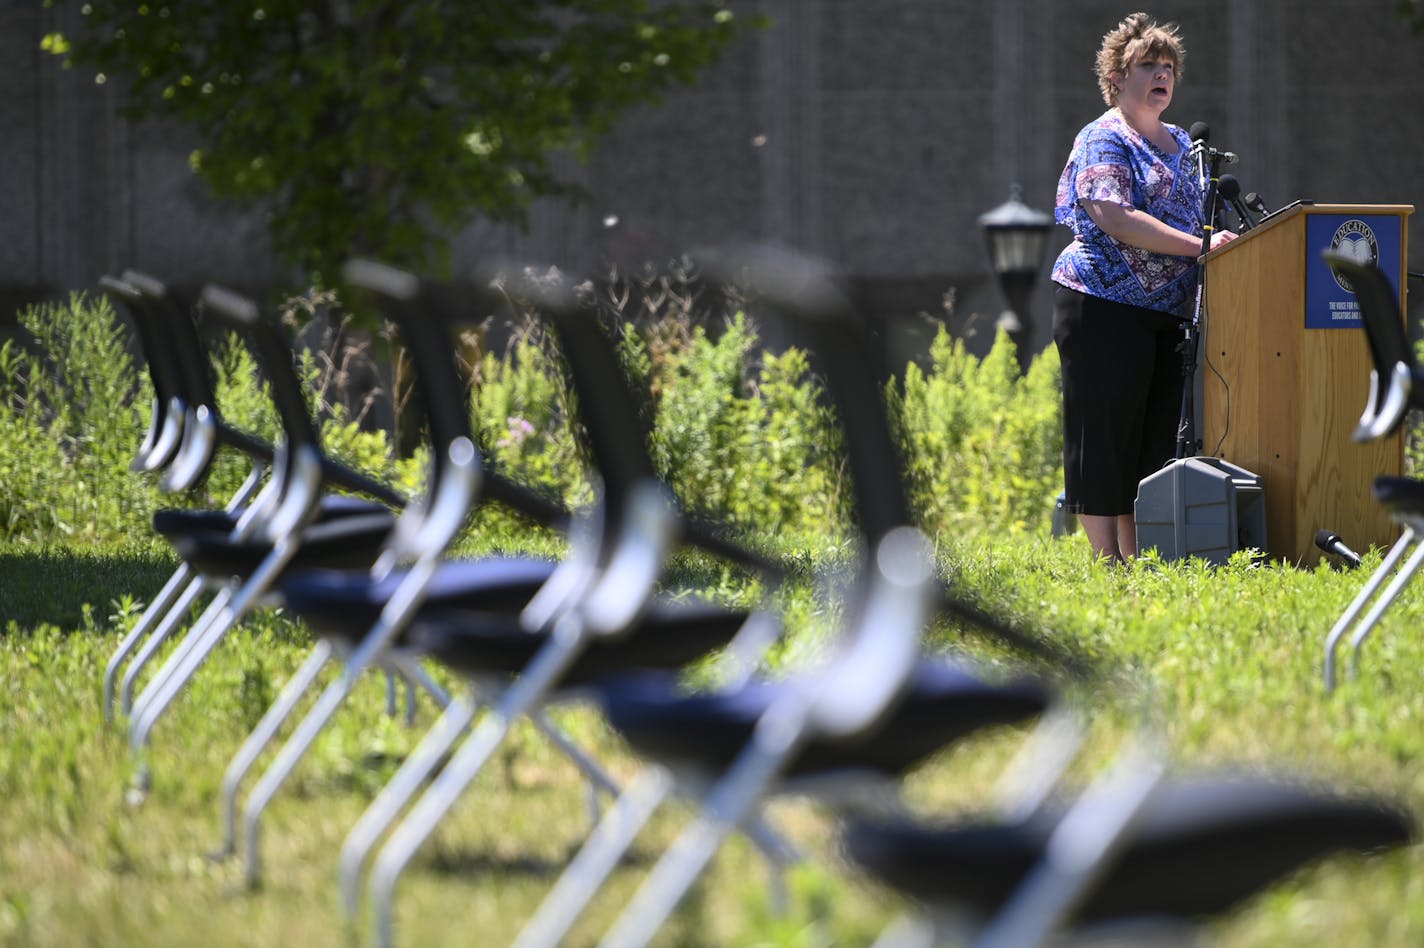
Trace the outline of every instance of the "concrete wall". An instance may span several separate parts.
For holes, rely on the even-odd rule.
[[[495,249],[545,258],[579,269],[665,258],[693,246],[739,238],[780,239],[827,255],[864,282],[888,308],[938,313],[945,290],[956,289],[960,317],[1001,309],[976,220],[1021,182],[1028,204],[1051,211],[1055,184],[1075,131],[1103,109],[1090,68],[1100,36],[1132,8],[1094,0],[738,0],[738,9],[770,15],[773,28],[747,37],[697,86],[629,115],[588,166],[575,169],[595,196],[585,207],[539,206],[528,234],[486,224],[471,226],[456,242],[457,265]],[[261,286],[279,278],[257,214],[240,215],[209,198],[186,168],[188,145],[176,131],[132,126],[115,116],[112,90],[61,69],[36,47],[44,32],[72,25],[74,11],[0,1],[0,182],[0,302],[89,285],[104,271],[135,264],[187,284],[217,277],[241,286]],[[1243,156],[1231,171],[1274,206],[1299,197],[1325,202],[1423,203],[1424,41],[1408,34],[1386,0],[1165,0],[1148,7],[1155,16],[1181,24],[1189,53],[1183,81],[1167,118],[1185,126],[1205,120],[1216,144]],[[1424,270],[1424,230],[1411,226],[1411,268]],[[1049,300],[1044,279],[1033,306],[1044,343]],[[1067,241],[1061,228],[1055,231],[1049,257]]]

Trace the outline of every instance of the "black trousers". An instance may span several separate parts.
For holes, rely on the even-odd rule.
[[[1111,517],[1133,513],[1139,482],[1173,458],[1182,400],[1181,356],[1176,349],[1182,337],[1181,321],[1175,315],[1118,303],[1055,286],[1053,332],[1063,370],[1065,505],[1070,512]]]

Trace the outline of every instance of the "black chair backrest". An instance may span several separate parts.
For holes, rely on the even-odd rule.
[[[348,262],[343,271],[344,282],[355,291],[369,294],[380,313],[395,325],[415,369],[414,378],[419,398],[424,405],[433,446],[434,481],[438,483],[446,458],[441,448],[463,438],[477,446],[470,419],[471,411],[467,384],[461,373],[452,337],[460,323],[474,323],[501,306],[503,301],[492,292],[474,288],[457,288],[421,279],[408,272],[376,261],[357,259]],[[482,496],[499,502],[539,524],[556,527],[566,520],[569,512],[553,500],[490,469],[486,459],[483,459]]]
[[[162,349],[171,360],[189,423],[182,452],[165,476],[164,490],[186,490],[197,486],[209,474],[218,446],[227,445],[264,466],[274,463],[274,450],[272,446],[225,423],[216,400],[213,365],[198,334],[196,324],[188,308],[177,301],[167,285],[156,277],[138,270],[124,270],[122,281],[139,292],[150,323],[163,342]]]
[[[293,350],[275,325],[264,317],[254,302],[224,287],[210,285],[204,288],[201,299],[203,308],[243,334],[247,340],[260,367],[266,375],[284,435],[289,444],[319,445],[319,435],[293,362]]]
[[[526,275],[514,282],[552,328],[567,366],[594,461],[607,494],[604,527],[612,530],[621,512],[621,498],[631,485],[657,479],[656,468],[649,453],[650,431],[612,341],[600,323],[595,305],[578,299],[569,280],[557,275],[535,277]],[[756,572],[774,582],[781,580],[788,567],[728,536],[720,526],[679,509],[680,541]]]
[[[132,284],[120,278],[106,275],[99,280],[100,288],[112,299],[119,303],[122,311],[128,315],[148,367],[156,396],[167,399],[183,395],[182,384],[171,347],[167,342],[167,338],[149,310],[145,296]]]
[[[826,389],[837,410],[853,481],[854,512],[869,551],[874,551],[883,538],[902,535],[914,523],[902,456],[889,422],[881,381],[888,368],[884,344],[868,316],[857,306],[845,284],[826,263],[781,247],[751,246],[711,256],[707,262],[708,274],[748,285],[755,300],[785,315],[794,325],[796,338],[804,340],[820,368]],[[999,643],[1036,658],[1077,679],[1098,676],[1093,664],[1040,636],[1014,627],[948,588],[940,588],[938,609]],[[863,586],[876,584],[885,579],[868,557],[860,578]],[[864,628],[869,594],[853,597],[863,613],[852,617],[846,628]]]
[[[276,452],[274,479],[278,487],[280,519],[277,529],[283,532],[303,527],[315,512],[320,495],[322,464],[319,435],[293,364],[293,350],[275,325],[263,316],[254,302],[226,288],[210,285],[202,291],[201,302],[203,309],[238,331],[247,341],[262,371],[266,374],[272,398],[282,427],[283,439]]]
[[[610,532],[620,528],[625,500],[634,486],[658,480],[649,452],[647,432],[610,338],[602,331],[595,308],[579,300],[569,279],[556,273],[537,277],[527,270],[518,275],[508,274],[505,279],[515,294],[534,304],[540,315],[552,329],[566,364],[594,464],[603,486],[603,529]],[[605,548],[611,547],[613,536],[606,536]]]
[[[180,425],[184,394],[180,368],[165,334],[151,313],[145,296],[130,283],[112,276],[103,276],[99,282],[100,287],[128,317],[145,360],[154,394],[154,403],[148,432],[135,460],[136,464],[151,470],[168,463],[178,446],[177,438],[172,438],[163,458],[152,455],[166,427]]]
[[[1349,283],[1358,301],[1374,367],[1369,402],[1354,436],[1360,441],[1386,437],[1398,430],[1409,408],[1424,407],[1424,379],[1417,365],[1406,333],[1397,290],[1379,267],[1336,252],[1326,251],[1321,255],[1331,269]]]
[[[175,298],[167,285],[152,275],[132,269],[124,271],[122,279],[140,292],[146,300],[150,317],[168,339],[168,346],[180,370],[185,399],[192,406],[203,406],[213,413],[215,419],[220,419],[214,388],[212,364],[198,334],[196,324],[191,316]]]
[[[710,271],[723,278],[747,282],[756,300],[779,311],[793,323],[796,337],[804,341],[821,369],[825,387],[838,412],[846,455],[852,474],[855,510],[864,548],[853,588],[846,593],[846,615],[834,656],[816,678],[813,702],[805,707],[803,726],[817,733],[845,736],[866,733],[898,704],[917,661],[922,635],[940,592],[929,541],[913,526],[895,439],[891,433],[878,380],[883,371],[878,343],[838,275],[824,262],[784,249],[764,246],[735,251],[711,262]]]
[[[787,317],[821,368],[826,391],[834,403],[844,431],[844,444],[853,479],[854,508],[862,533],[871,540],[913,522],[899,449],[889,425],[879,380],[884,371],[882,347],[867,318],[858,311],[844,282],[823,262],[783,248],[760,246],[732,251],[710,262],[710,270],[724,279],[746,281],[757,299]]]
[[[461,439],[474,442],[469,417],[469,403],[454,360],[452,313],[433,301],[430,285],[409,272],[374,261],[353,259],[343,267],[343,278],[348,287],[369,295],[381,314],[394,324],[414,368],[414,383],[429,426],[432,445],[432,462],[437,480],[446,461],[445,448]]]

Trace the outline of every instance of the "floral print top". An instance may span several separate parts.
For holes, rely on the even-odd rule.
[[[1079,201],[1083,200],[1111,201],[1143,211],[1175,228],[1201,236],[1203,220],[1201,191],[1189,157],[1190,137],[1179,126],[1167,125],[1178,146],[1177,154],[1167,154],[1132,128],[1116,110],[1110,110],[1079,131],[1058,185],[1054,218],[1071,229],[1075,238],[1059,255],[1052,273],[1052,281],[1091,296],[1187,317],[1195,300],[1197,268],[1196,258],[1161,254],[1122,244],[1099,229]]]

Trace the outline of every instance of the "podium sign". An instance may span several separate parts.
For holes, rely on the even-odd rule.
[[[1301,205],[1283,211],[1206,257],[1206,303],[1201,342],[1202,452],[1260,475],[1265,495],[1269,555],[1310,566],[1320,559],[1312,538],[1321,527],[1333,530],[1355,549],[1389,545],[1399,530],[1372,497],[1372,482],[1379,474],[1398,475],[1403,469],[1403,434],[1363,444],[1351,438],[1367,399],[1371,360],[1353,294],[1336,280],[1319,255],[1331,246],[1377,262],[1399,287],[1406,266],[1408,205]]]
[[[1400,287],[1401,235],[1401,216],[1366,214],[1315,214],[1307,217],[1306,292],[1305,325],[1307,329],[1363,329],[1359,308],[1348,282],[1336,276],[1322,258],[1321,253],[1327,249],[1346,254],[1363,263],[1373,263],[1381,268],[1396,288]]]

